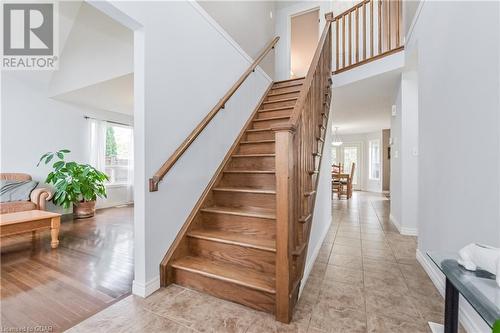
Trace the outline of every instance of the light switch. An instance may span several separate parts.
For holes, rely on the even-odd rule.
[[[394,151],[394,158],[398,158],[399,157],[399,153],[396,149],[396,151]]]
[[[392,105],[392,108],[391,113],[393,117],[394,115],[394,118],[397,114],[397,109],[396,105]]]
[[[412,151],[412,155],[414,156],[418,156],[418,148],[414,147],[413,147]]]

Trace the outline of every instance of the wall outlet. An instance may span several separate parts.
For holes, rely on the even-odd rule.
[[[413,156],[417,156],[419,155],[418,148],[414,147],[412,149],[412,154]]]
[[[397,114],[397,109],[396,105],[392,105],[391,113],[394,118]]]

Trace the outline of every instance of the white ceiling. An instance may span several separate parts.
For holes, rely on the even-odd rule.
[[[339,134],[352,134],[367,133],[390,128],[391,112],[391,108],[396,96],[398,87],[400,80],[400,71],[396,70],[372,77],[343,86],[334,88],[333,93],[332,113],[333,115],[333,126],[338,127]]]
[[[111,79],[65,93],[59,95],[53,98],[60,100],[77,104],[93,108],[106,110],[131,115],[133,114],[133,73],[131,73],[126,75]]]

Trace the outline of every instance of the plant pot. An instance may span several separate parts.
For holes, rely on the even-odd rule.
[[[87,201],[83,202],[80,202],[73,204],[73,212],[74,218],[79,219],[93,217],[95,213],[95,207],[96,201]]]

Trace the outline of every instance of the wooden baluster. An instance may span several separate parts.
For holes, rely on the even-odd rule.
[[[388,23],[387,36],[387,51],[391,50],[391,44],[392,46],[391,39],[391,1],[388,1],[387,4],[387,19]]]
[[[374,0],[370,0],[370,56],[373,57],[374,55],[374,25],[373,21],[374,19],[374,15],[373,10],[374,12],[374,5],[373,7]]]
[[[346,16],[343,16],[342,19],[342,55],[343,53],[342,60],[342,68],[344,68],[346,64],[345,60],[346,56],[346,45],[345,40],[346,40],[345,36],[345,32],[346,28],[345,26]]]
[[[400,0],[397,0],[396,3],[396,47],[399,47],[400,45],[400,6]]]
[[[277,130],[275,134],[276,144],[276,226],[276,317],[279,321],[288,323],[291,319],[292,311],[292,303],[289,297],[293,282],[291,274],[292,272],[292,246],[293,242],[292,225],[293,199],[290,195],[293,185],[293,139],[294,133],[292,128]]]
[[[363,43],[363,60],[366,60],[367,53],[366,50],[367,45],[366,40],[366,27],[367,15],[366,4],[363,4]]]
[[[356,23],[355,29],[356,33],[355,38],[356,46],[355,44],[355,49],[356,63],[359,62],[359,11],[357,7],[355,10],[355,25]]]
[[[382,8],[383,10],[382,3],[384,1],[380,0],[378,2],[378,54],[381,54],[382,52],[382,26],[383,28],[382,21]]]
[[[349,38],[348,43],[348,65],[351,65],[352,63],[352,17],[351,12],[348,13],[349,19],[348,34]]]
[[[336,70],[339,70],[339,19],[337,19],[335,20],[336,26]]]

